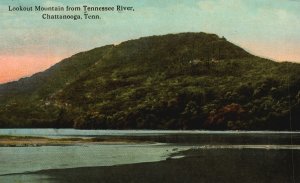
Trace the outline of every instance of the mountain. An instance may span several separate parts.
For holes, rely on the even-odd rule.
[[[202,129],[223,130],[227,129],[236,130],[295,130],[300,129],[299,119],[300,103],[300,64],[286,62],[280,63],[254,56],[241,48],[214,34],[200,33],[181,33],[147,37],[126,41],[118,45],[110,45],[77,54],[64,60],[45,71],[15,82],[0,85],[0,127],[4,128],[13,127],[47,127],[64,128],[69,127],[91,129],[97,128],[104,129]]]
[[[63,60],[49,69],[44,72],[37,73],[32,76],[28,78],[23,78],[18,81],[16,81],[0,85],[0,102],[11,97],[15,97],[20,95],[20,97],[24,97],[25,94],[31,96],[33,92],[40,97],[43,97],[48,95],[63,87],[67,83],[74,81],[79,75],[98,61],[107,52],[114,46],[109,45],[99,48],[95,49],[85,52],[79,53],[69,58]]]

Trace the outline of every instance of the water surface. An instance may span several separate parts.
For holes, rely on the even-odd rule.
[[[114,144],[77,144],[65,146],[16,147],[0,147],[0,182],[55,182],[55,180],[44,175],[26,174],[23,173],[51,169],[60,169],[82,167],[91,167],[108,166],[146,162],[155,162],[165,160],[176,152],[191,149],[197,150],[197,155],[201,151],[207,158],[214,159],[210,154],[220,154],[232,151],[237,155],[241,154],[245,157],[251,157],[253,161],[260,161],[262,157],[255,159],[255,153],[263,151],[265,157],[280,157],[284,161],[291,161],[291,156],[286,155],[299,154],[300,148],[300,132],[248,131],[173,131],[147,130],[85,130],[63,129],[0,129],[0,135],[27,136],[33,136],[53,138],[59,138],[76,137],[83,138],[100,137],[111,138],[115,137],[127,139],[133,139],[144,140],[146,143]],[[274,166],[280,167],[284,162],[277,161]],[[185,156],[181,154],[176,154],[173,158],[181,158]],[[233,153],[229,153],[227,158],[235,158],[229,156]],[[204,153],[206,152],[216,152],[214,153]],[[151,141],[155,143],[147,143]],[[234,163],[233,166],[238,163]]]

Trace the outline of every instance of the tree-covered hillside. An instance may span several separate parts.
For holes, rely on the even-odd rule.
[[[152,36],[124,42],[118,45],[102,47],[75,55],[54,66],[45,72],[37,74],[32,77],[0,86],[0,127],[63,127],[111,129],[204,129],[281,130],[300,129],[300,91],[300,65],[293,63],[279,63],[254,56],[217,35],[202,33],[182,33],[159,36]]]

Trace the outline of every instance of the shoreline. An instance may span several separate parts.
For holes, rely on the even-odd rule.
[[[74,145],[78,145],[95,144],[93,145],[102,144],[108,144],[106,145],[113,144],[119,145],[126,144],[139,144],[144,143],[146,144],[155,143],[150,141],[145,141],[134,139],[130,139],[114,137],[109,138],[103,137],[74,137],[52,138],[45,137],[21,136],[10,136],[6,135],[1,136],[0,134],[0,147],[28,147],[49,146],[63,146]]]
[[[43,131],[38,131],[39,133],[35,131],[19,131],[9,130],[2,134],[0,128],[0,147],[22,147],[58,145],[70,145],[93,144],[138,144],[145,143],[143,144],[164,143],[169,144],[192,145],[268,145],[300,145],[300,133],[295,133],[271,132],[267,133],[257,132],[258,133],[246,132],[242,133],[236,132],[213,132],[185,131],[117,131],[76,131],[70,130],[56,131],[52,129]]]

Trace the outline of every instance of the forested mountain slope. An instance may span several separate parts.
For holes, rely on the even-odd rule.
[[[300,129],[299,117],[300,105],[300,65],[293,63],[279,63],[251,55],[241,48],[214,34],[198,33],[182,33],[159,36],[152,36],[124,42],[118,45],[111,45],[80,53],[62,61],[46,71],[16,82],[0,85],[0,127],[64,127],[112,129],[210,129],[281,130]]]

